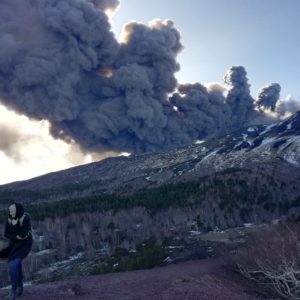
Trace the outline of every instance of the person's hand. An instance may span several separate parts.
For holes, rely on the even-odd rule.
[[[18,223],[18,219],[12,219],[12,225],[16,225]]]

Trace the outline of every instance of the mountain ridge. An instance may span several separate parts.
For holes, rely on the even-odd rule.
[[[243,168],[250,164],[268,162],[286,164],[298,168],[300,164],[300,111],[281,122],[269,125],[262,125],[252,126],[235,132],[222,138],[175,149],[169,151],[109,158],[104,160],[70,168],[65,170],[53,172],[30,179],[6,184],[0,186],[0,191],[7,190],[43,190],[68,186],[83,185],[90,182],[96,182],[98,187],[102,186],[103,192],[111,192],[133,181],[138,180],[158,185],[174,181],[178,181],[178,177],[189,178],[189,173],[195,174],[195,176],[200,177],[230,168]]]

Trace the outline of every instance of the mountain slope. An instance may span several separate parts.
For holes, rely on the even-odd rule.
[[[300,111],[283,122],[266,126],[253,126],[244,130],[235,132],[220,139],[208,141],[204,143],[160,153],[152,153],[136,156],[109,158],[105,160],[48,174],[28,180],[0,186],[0,191],[17,190],[73,190],[87,191],[86,194],[93,191],[112,193],[129,184],[134,190],[149,186],[155,186],[172,182],[189,180],[205,176],[231,168],[254,168],[258,165],[267,164],[279,167],[296,170],[300,167]]]

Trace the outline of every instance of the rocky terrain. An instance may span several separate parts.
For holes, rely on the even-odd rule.
[[[135,271],[93,276],[66,281],[60,281],[49,284],[45,284],[32,286],[26,286],[22,299],[27,300],[40,300],[41,298],[45,300],[55,299],[60,300],[72,299],[93,300],[148,300],[152,299],[163,300],[238,300],[267,300],[276,299],[261,293],[250,283],[240,278],[235,274],[225,269],[221,259],[211,259],[207,260],[195,260],[183,263],[180,263],[148,270]],[[6,290],[0,291],[0,298],[4,297]]]

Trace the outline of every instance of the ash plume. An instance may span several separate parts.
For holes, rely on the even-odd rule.
[[[270,111],[275,111],[276,104],[280,97],[281,86],[277,83],[270,83],[259,90],[256,103],[259,108],[268,109],[272,110]]]
[[[202,139],[214,137],[222,135],[226,133],[230,124],[229,125],[230,111],[230,107],[225,103],[226,99],[223,95],[224,88],[219,85],[211,86],[207,88],[199,83],[193,84],[178,85],[178,92],[173,94],[169,101],[177,108],[179,116],[181,117],[186,129],[185,129],[189,134],[194,136],[194,139]]]
[[[174,75],[179,69],[177,56],[183,48],[179,31],[170,20],[154,20],[147,25],[136,22],[130,22],[124,26],[120,43],[113,35],[106,12],[116,9],[120,3],[116,0],[1,0],[0,5],[0,99],[8,107],[33,119],[44,119],[49,121],[51,125],[50,131],[53,136],[79,145],[86,152],[122,152],[139,153],[173,148],[193,143],[198,139],[206,139],[219,136],[232,130],[251,123],[253,119],[264,118],[262,113],[256,110],[256,103],[263,109],[270,106],[271,99],[264,97],[255,102],[251,95],[245,68],[241,66],[232,66],[225,76],[225,86],[218,84],[212,84],[207,87],[199,83],[193,84],[178,84]]]
[[[238,123],[242,120],[247,121],[254,109],[254,100],[250,94],[250,86],[248,83],[247,74],[245,68],[242,66],[232,66],[225,75],[224,80],[225,83],[228,87],[228,93],[226,103],[230,106],[232,114],[232,118],[234,123]]]

